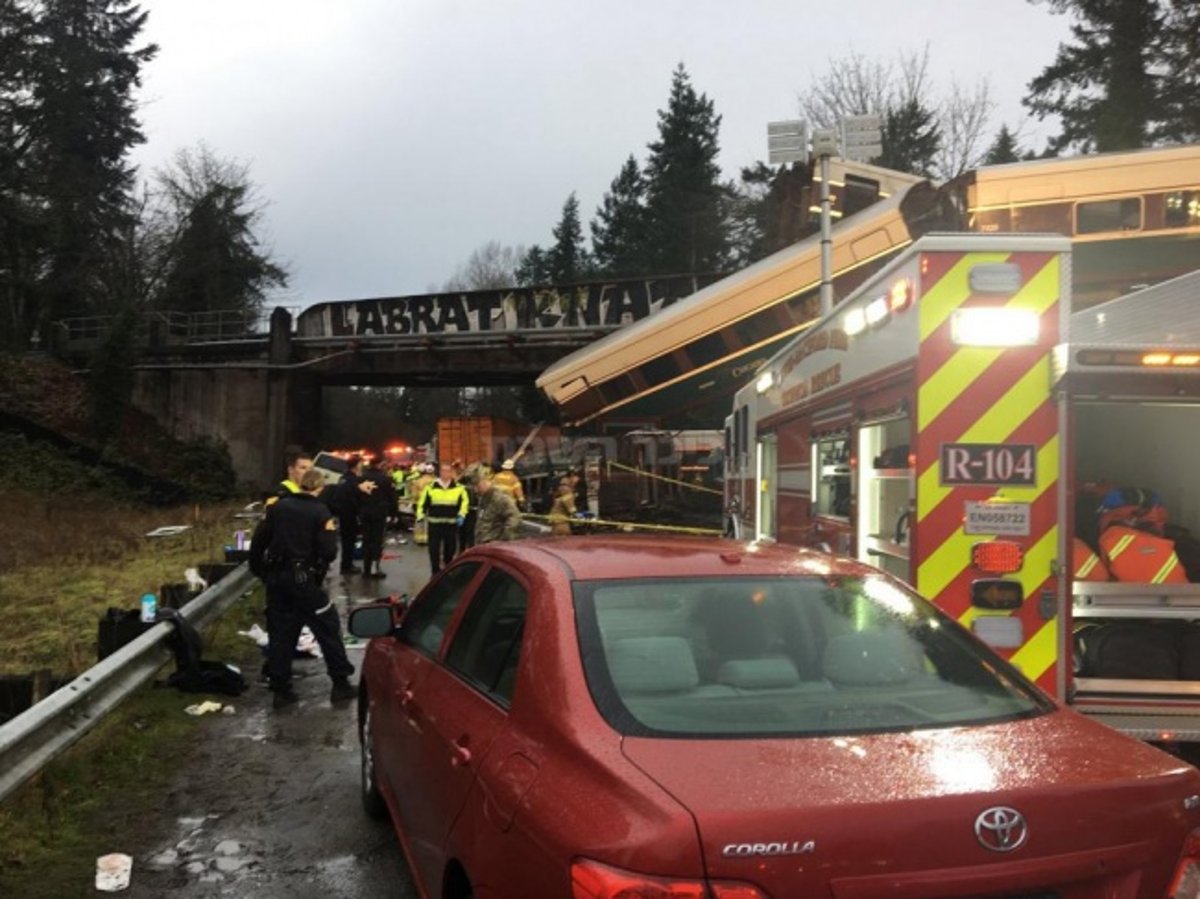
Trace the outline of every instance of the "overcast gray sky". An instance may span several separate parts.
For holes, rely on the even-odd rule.
[[[141,114],[148,141],[135,155],[144,172],[165,164],[177,150],[204,141],[220,156],[248,163],[267,206],[265,236],[292,273],[292,284],[277,301],[304,306],[323,300],[424,292],[443,283],[474,249],[492,239],[508,244],[547,243],[568,193],[576,191],[587,221],[630,152],[644,162],[646,144],[657,137],[657,110],[666,104],[673,67],[683,61],[697,90],[708,94],[721,117],[721,163],[727,177],[766,155],[766,122],[798,116],[797,95],[830,59],[853,53],[885,59],[929,45],[931,70],[941,86],[988,77],[998,106],[994,124],[1017,126],[1040,148],[1046,128],[1026,119],[1020,101],[1028,81],[1050,62],[1068,32],[1068,19],[1021,0],[533,0],[142,0],[150,15],[145,37],[161,47],[145,74]]]

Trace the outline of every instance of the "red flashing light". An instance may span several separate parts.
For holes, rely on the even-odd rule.
[[[972,564],[981,571],[992,574],[1006,574],[1019,571],[1023,564],[1023,550],[1019,543],[1008,541],[995,540],[975,544],[972,548]]]

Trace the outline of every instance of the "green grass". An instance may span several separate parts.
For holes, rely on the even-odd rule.
[[[51,496],[9,488],[0,491],[0,635],[0,673],[21,674],[44,668],[61,680],[76,675],[94,663],[97,622],[108,606],[136,607],[141,594],[181,580],[185,568],[224,558],[222,548],[245,523],[232,518],[235,505],[157,509],[119,504],[95,495]],[[49,899],[91,895],[96,856],[122,849],[119,835],[135,828],[147,810],[156,807],[171,776],[185,764],[205,720],[185,715],[182,708],[201,698],[168,689],[148,687],[137,692],[75,746],[0,805],[0,898]],[[259,650],[236,632],[261,619],[261,594],[237,602],[205,635],[205,657],[241,663],[249,681],[257,675]],[[188,523],[192,529],[175,538],[149,539],[143,535],[156,526]]]
[[[205,697],[149,686],[137,692],[84,739],[0,805],[0,896],[27,899],[62,899],[95,895],[91,885],[97,856],[129,848],[121,843],[121,833],[136,832],[148,809],[156,807],[173,774],[185,766],[205,719],[185,715],[182,708]],[[257,671],[259,651],[251,641],[237,635],[259,617],[262,593],[258,590],[235,604],[205,635],[205,657],[239,663],[252,683]]]
[[[223,545],[231,543],[234,531],[248,525],[232,517],[233,505],[159,510],[122,506],[83,497],[70,501],[0,490],[0,546],[5,548],[0,570],[0,674],[21,675],[46,667],[58,678],[74,676],[94,663],[98,620],[110,606],[135,608],[144,592],[158,593],[162,584],[182,582],[184,570],[199,563],[223,560]],[[188,524],[192,529],[176,537],[150,539],[143,535],[159,525]]]

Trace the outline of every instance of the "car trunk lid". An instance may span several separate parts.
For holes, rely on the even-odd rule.
[[[798,895],[859,899],[926,899],[976,897],[1075,899],[1098,896],[1132,899],[1164,893],[1187,832],[1200,823],[1197,811],[1185,811],[1184,798],[1200,791],[1200,774],[1188,766],[1064,710],[1027,720],[980,726],[854,736],[771,739],[625,739],[624,754],[691,810],[696,820],[709,877],[753,882],[777,899]]]

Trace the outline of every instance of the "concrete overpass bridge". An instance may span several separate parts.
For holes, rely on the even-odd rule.
[[[181,439],[216,438],[226,443],[241,480],[266,486],[278,481],[284,447],[293,443],[316,449],[324,387],[357,385],[413,387],[532,384],[539,374],[562,357],[680,300],[720,277],[716,274],[342,301],[317,304],[295,315],[283,306],[272,311],[267,328],[239,313],[148,313],[137,322],[131,338],[136,354],[133,402]],[[112,319],[88,318],[60,321],[54,336],[54,352],[84,366],[106,347],[114,325]]]

